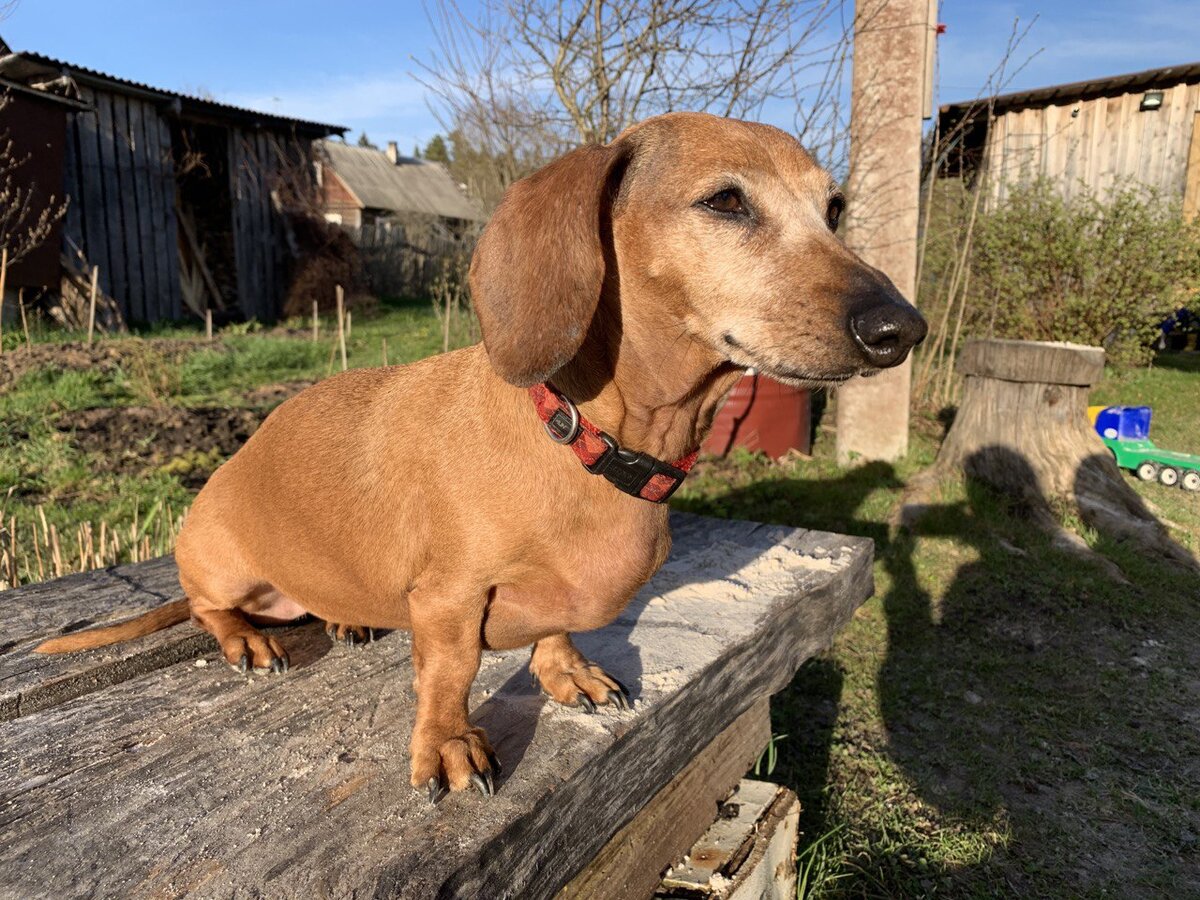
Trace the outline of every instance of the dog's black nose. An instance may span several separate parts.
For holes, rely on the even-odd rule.
[[[906,303],[884,302],[869,307],[852,315],[849,324],[851,335],[868,362],[874,367],[885,368],[897,365],[905,359],[910,349],[924,339],[927,331],[926,322],[914,308]]]

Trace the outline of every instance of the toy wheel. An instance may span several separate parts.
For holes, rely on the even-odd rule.
[[[1137,476],[1140,480],[1149,482],[1157,480],[1159,473],[1159,468],[1157,464],[1152,461],[1147,460],[1140,463],[1135,470]]]
[[[1174,486],[1179,483],[1180,475],[1179,471],[1172,467],[1168,466],[1162,468],[1159,474],[1159,482],[1164,485],[1170,487]]]
[[[1186,490],[1193,492],[1200,492],[1200,471],[1188,470],[1183,473],[1181,480],[1181,486]]]

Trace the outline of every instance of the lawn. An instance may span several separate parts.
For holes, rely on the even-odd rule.
[[[779,760],[771,777],[796,789],[804,805],[799,865],[812,896],[1200,896],[1200,582],[1083,531],[1090,543],[1119,564],[1132,585],[1117,584],[1098,568],[1055,550],[1004,498],[978,486],[950,481],[911,534],[887,526],[907,480],[934,459],[942,429],[934,419],[916,418],[910,454],[896,465],[874,463],[843,471],[833,463],[831,432],[821,429],[813,458],[776,463],[746,453],[701,462],[674,502],[685,510],[870,536],[876,543],[876,592],[826,654],[807,665],[772,705]],[[316,343],[304,323],[257,333],[222,332],[211,347],[185,329],[104,341],[94,351],[16,351],[7,332],[0,378],[0,516],[15,525],[21,581],[54,571],[52,530],[65,567],[88,555],[87,540],[119,534],[121,559],[167,551],[176,522],[199,484],[271,407],[300,386],[340,367],[328,322]],[[1200,452],[1200,355],[1161,357],[1153,369],[1111,374],[1092,397],[1096,403],[1149,403],[1156,409],[1152,435],[1162,447]],[[385,304],[372,314],[356,311],[348,365],[378,365],[385,338],[391,363],[415,359],[441,349],[441,332],[430,306],[416,302]],[[1182,543],[1200,549],[1200,495],[1135,483]]]

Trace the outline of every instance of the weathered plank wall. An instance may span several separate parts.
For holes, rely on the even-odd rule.
[[[230,129],[229,134],[230,174],[239,304],[246,317],[268,322],[278,316],[285,288],[284,225],[271,197],[271,180],[279,168],[280,154],[287,152],[288,143],[261,131]]]
[[[175,192],[169,125],[155,105],[137,99],[84,87],[81,98],[95,107],[95,111],[74,114],[68,128],[65,170],[66,190],[71,199],[64,233],[82,250],[90,263],[100,266],[101,288],[116,300],[127,322],[148,322],[179,319],[183,310],[176,243]]]
[[[1010,187],[1041,175],[1054,180],[1067,197],[1077,194],[1084,185],[1103,195],[1121,181],[1136,181],[1157,189],[1169,200],[1183,201],[1196,111],[1200,108],[1200,83],[1163,88],[1163,104],[1158,110],[1142,112],[1139,108],[1144,92],[1069,102],[1063,104],[1002,111],[996,116],[989,130],[984,154],[992,201],[1003,200]]]

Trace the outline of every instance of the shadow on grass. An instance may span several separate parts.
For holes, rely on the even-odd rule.
[[[968,478],[962,499],[932,506],[910,531],[891,533],[869,496],[900,484],[892,467],[875,462],[832,478],[763,480],[705,501],[688,500],[687,509],[846,532],[875,539],[879,593],[829,654],[806,665],[772,704],[773,731],[786,735],[773,778],[796,790],[803,804],[799,860],[818,892],[850,896],[1147,895],[1200,895],[1200,805],[1200,756],[1194,711],[1200,700],[1200,658],[1195,623],[1200,582],[1175,567],[1120,550],[1112,554],[1133,584],[1120,584],[1097,564],[1061,553],[1028,520],[1024,504]],[[1028,466],[1014,453],[1013,467]]]

